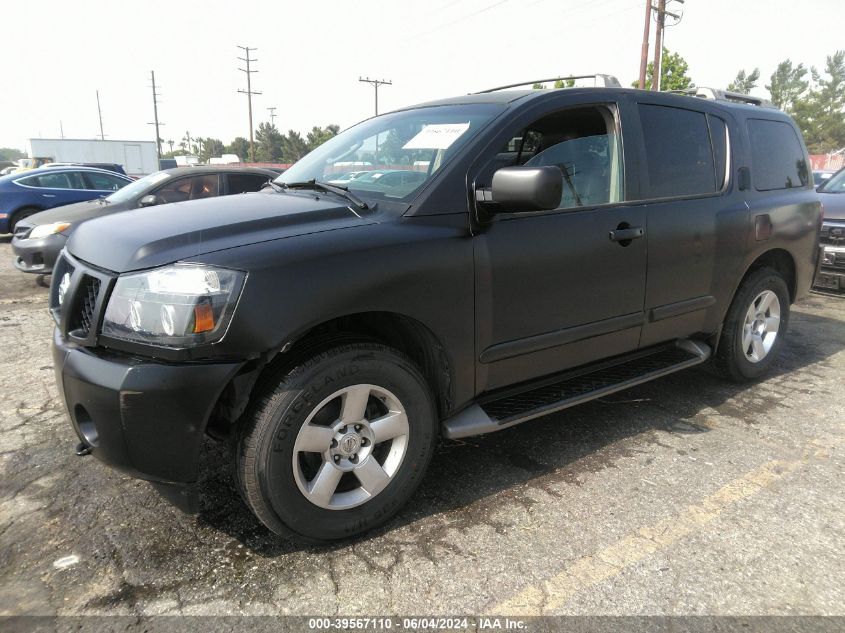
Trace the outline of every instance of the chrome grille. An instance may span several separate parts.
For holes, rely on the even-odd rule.
[[[820,234],[820,241],[822,244],[845,247],[845,224],[840,225],[825,223],[822,227]]]

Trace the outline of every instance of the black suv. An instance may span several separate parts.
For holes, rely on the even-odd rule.
[[[157,207],[88,221],[73,234],[56,266],[51,291],[56,376],[80,443],[76,450],[146,480],[185,511],[196,511],[199,455],[204,434],[232,442],[236,481],[247,504],[271,531],[303,540],[329,540],[359,533],[387,520],[409,499],[425,472],[439,436],[458,438],[502,429],[675,371],[709,362],[719,374],[736,381],[756,380],[770,368],[784,343],[791,305],[811,288],[819,257],[820,208],[800,133],[791,119],[775,109],[726,101],[618,88],[575,88],[556,90],[495,91],[433,102],[372,118],[340,134],[299,161],[263,192],[184,203],[178,215]],[[340,172],[375,169],[416,173],[407,178],[356,177],[344,188],[327,183]]]

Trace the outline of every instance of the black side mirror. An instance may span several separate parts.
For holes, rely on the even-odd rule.
[[[563,182],[562,173],[558,167],[550,166],[532,167],[515,166],[501,168],[494,173],[491,186],[492,201],[501,206],[503,211],[510,212],[524,212],[550,210],[558,208],[561,203]]]
[[[144,196],[140,199],[139,206],[144,207],[154,206],[159,204],[159,200],[155,194],[149,194]]]

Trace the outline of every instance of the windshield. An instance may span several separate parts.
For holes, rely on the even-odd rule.
[[[120,189],[106,198],[107,201],[114,204],[127,202],[134,199],[138,196],[143,195],[155,185],[161,183],[170,178],[170,174],[163,172],[157,172],[148,175],[133,182]]]
[[[820,192],[829,193],[845,193],[845,169],[842,169],[829,179],[825,183],[819,190]]]
[[[279,184],[297,183],[312,180],[343,186],[362,198],[409,201],[417,190],[445,165],[482,127],[501,111],[501,106],[486,104],[466,104],[417,108],[376,117],[363,122],[343,132],[308,154],[275,180]]]

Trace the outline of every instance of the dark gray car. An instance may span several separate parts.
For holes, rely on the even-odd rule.
[[[14,264],[20,271],[44,275],[51,272],[57,257],[70,235],[82,222],[118,212],[170,203],[257,191],[278,174],[268,169],[256,168],[215,166],[211,167],[185,167],[160,171],[142,178],[106,197],[56,208],[27,217],[16,225],[12,245],[15,256]]]
[[[818,190],[818,194],[824,208],[824,218],[819,241],[825,246],[820,272],[816,279],[816,287],[839,291],[845,290],[845,169],[842,169],[829,179]]]

